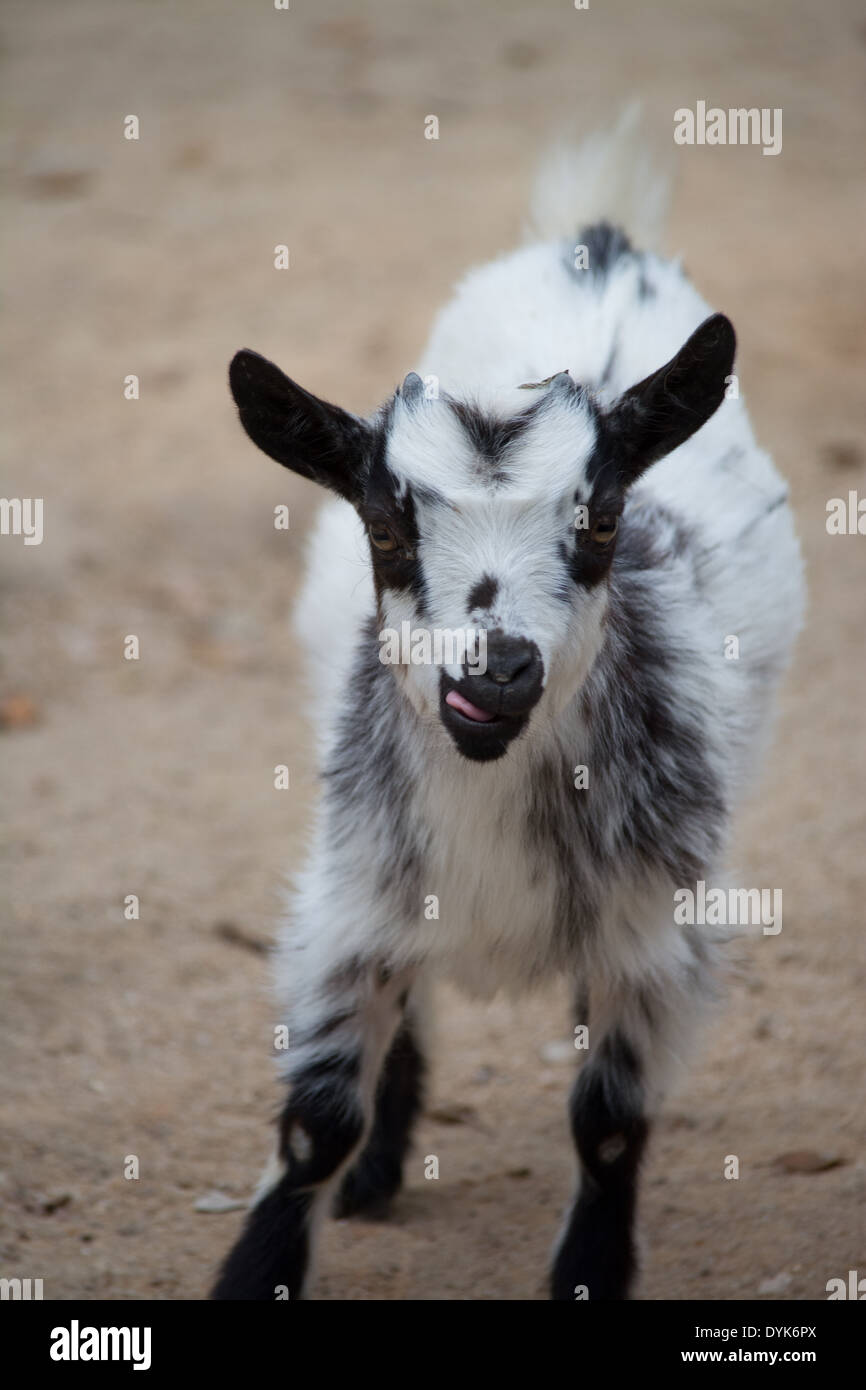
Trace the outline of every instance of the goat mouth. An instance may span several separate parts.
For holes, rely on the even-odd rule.
[[[458,690],[452,688],[445,697],[445,704],[455,711],[468,722],[483,724],[498,723],[501,717],[493,712],[486,710],[474,704],[463,696]]]
[[[477,705],[459,690],[455,690],[450,680],[443,679],[440,697],[440,717],[443,725],[461,755],[472,762],[495,761],[504,755],[512,741],[525,729],[529,719],[529,712],[494,712]]]

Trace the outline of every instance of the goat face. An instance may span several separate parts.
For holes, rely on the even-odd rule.
[[[429,632],[434,660],[395,665],[395,674],[421,715],[438,717],[462,754],[479,762],[498,758],[548,705],[562,706],[577,690],[598,650],[622,493],[609,471],[595,467],[598,411],[566,374],[532,392],[518,390],[497,402],[496,414],[448,397],[426,400],[417,378],[409,377],[382,421],[384,434],[359,511],[367,526],[383,632]]]
[[[721,404],[734,353],[734,333],[727,319],[716,314],[699,327],[675,357],[604,411],[564,372],[538,385],[506,391],[486,410],[447,395],[427,400],[421,379],[412,373],[375,419],[366,422],[312,396],[255,353],[242,350],[231,363],[230,382],[245,430],[260,448],[297,472],[329,487],[354,505],[367,530],[382,634],[409,634],[410,652],[402,650],[392,669],[421,717],[440,722],[462,755],[478,762],[499,758],[532,721],[553,717],[573,698],[588,673],[602,641],[610,569],[627,488],[644,469],[690,437]]]

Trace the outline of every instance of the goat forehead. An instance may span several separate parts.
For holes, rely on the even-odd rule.
[[[484,412],[470,403],[444,399],[407,404],[399,401],[390,421],[387,445],[387,465],[403,490],[427,489],[459,505],[459,497],[480,490],[502,496],[510,493],[520,498],[553,499],[568,491],[585,490],[591,485],[590,466],[597,438],[594,412],[585,396],[577,393],[565,399],[544,398],[521,411]]]
[[[558,529],[560,521],[569,521],[573,512],[572,502],[573,492],[570,486],[566,491],[558,490],[554,493],[528,494],[511,489],[494,493],[476,488],[456,490],[447,499],[435,495],[418,498],[416,508],[422,545],[432,551],[457,548],[471,550],[487,546],[504,553],[525,546],[535,546],[548,540],[555,544],[559,540]]]
[[[447,503],[429,499],[418,502],[420,560],[430,612],[467,613],[478,607],[494,608],[502,614],[530,603],[533,611],[543,602],[558,608],[556,597],[565,584],[566,558],[564,543],[573,515],[570,493],[553,497],[527,497],[509,492],[457,492]]]

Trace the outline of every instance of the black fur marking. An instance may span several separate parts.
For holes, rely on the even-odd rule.
[[[584,227],[577,234],[577,244],[587,247],[588,271],[592,276],[605,277],[623,256],[632,254],[632,247],[627,237],[621,229],[604,221]],[[575,269],[573,259],[566,262],[576,276],[586,275],[587,271]]]
[[[605,544],[594,541],[591,535],[592,524],[603,517],[617,519],[621,510],[621,501],[617,498],[609,502],[591,503],[589,508],[590,528],[576,528],[573,548],[564,547],[564,559],[567,572],[573,584],[587,590],[594,587],[607,577],[611,569],[617,546],[617,538]]]
[[[387,438],[384,432],[377,442],[363,499],[358,509],[362,520],[368,527],[378,522],[386,524],[393,532],[400,546],[395,552],[382,552],[370,543],[374,583],[378,599],[384,589],[410,592],[415,599],[419,614],[423,615],[426,605],[426,586],[418,552],[419,537],[413,493],[410,488],[401,493],[400,484],[386,463]]]
[[[334,1068],[330,1076],[321,1073],[313,1077],[307,1069],[294,1084],[279,1123],[279,1153],[286,1163],[292,1188],[301,1189],[320,1184],[332,1176],[360,1141],[363,1131],[363,1118],[354,1086],[347,1084],[357,1078],[359,1067],[356,1057],[352,1077]],[[292,1146],[296,1130],[302,1131],[298,1137],[297,1150]]]
[[[574,992],[573,1016],[576,1023],[582,1025],[588,1025],[590,1021],[590,991],[586,982],[582,982],[576,988]]]
[[[387,1057],[379,1084],[373,1128],[359,1159],[343,1180],[335,1214],[344,1217],[362,1213],[367,1216],[384,1214],[391,1199],[401,1186],[403,1165],[410,1145],[412,1128],[423,1102],[426,1066],[408,1023],[404,1022],[396,1036]]]
[[[357,1010],[353,1007],[348,1007],[331,1015],[313,1028],[303,1033],[303,1042],[308,1043],[317,1043],[325,1040],[345,1024],[357,1016]]]
[[[447,401],[452,411],[460,422],[479,458],[481,476],[490,483],[498,483],[508,480],[509,475],[506,463],[506,456],[510,448],[522,435],[537,412],[539,402],[535,403],[519,414],[505,419],[500,419],[486,414],[470,404],[448,397]]]
[[[590,1301],[626,1299],[637,1266],[633,1231],[638,1170],[650,1127],[642,1111],[639,1063],[628,1041],[615,1031],[603,1039],[598,1054],[590,1059],[575,1084],[570,1105],[572,1129],[581,1164],[581,1188],[564,1237],[557,1254],[552,1275],[552,1298],[564,1301],[574,1301],[576,1286],[585,1285]]]
[[[622,495],[625,480],[620,478],[619,459],[619,442],[612,431],[605,427],[605,414],[595,401],[589,398],[588,403],[593,413],[596,430],[596,435],[594,447],[585,464],[585,471],[587,480],[594,490],[597,486],[606,492]]]
[[[360,1058],[356,1052],[335,1051],[311,1061],[294,1082],[292,1095],[311,1095],[323,1086],[327,1088],[334,1086],[346,1087],[357,1081],[360,1070]]]
[[[587,506],[588,525],[573,527],[574,539],[572,547],[564,546],[562,552],[566,571],[574,584],[587,589],[592,588],[609,574],[618,543],[616,538],[606,544],[593,540],[592,531],[595,524],[604,518],[618,520],[623,510],[624,500],[622,491],[616,484],[615,472],[609,453],[609,441],[601,435],[585,467],[592,491],[588,499],[580,492],[575,493],[573,504]]]
[[[467,610],[470,612],[476,609],[489,610],[495,601],[499,591],[499,580],[488,575],[486,575],[472,587],[467,597]]]
[[[309,1256],[308,1224],[312,1194],[295,1190],[291,1180],[287,1175],[258,1203],[248,1215],[241,1234],[225,1261],[210,1296],[213,1300],[250,1301],[274,1301],[277,1288],[285,1285],[292,1300],[300,1296]]]

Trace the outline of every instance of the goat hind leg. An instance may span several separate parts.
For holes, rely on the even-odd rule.
[[[374,1123],[362,1152],[343,1178],[335,1210],[336,1217],[348,1217],[362,1214],[368,1217],[386,1216],[391,1199],[402,1185],[403,1165],[410,1145],[413,1126],[423,1102],[426,1073],[423,1038],[427,998],[424,978],[419,977],[412,989],[401,1021],[383,1066],[376,1098]]]

